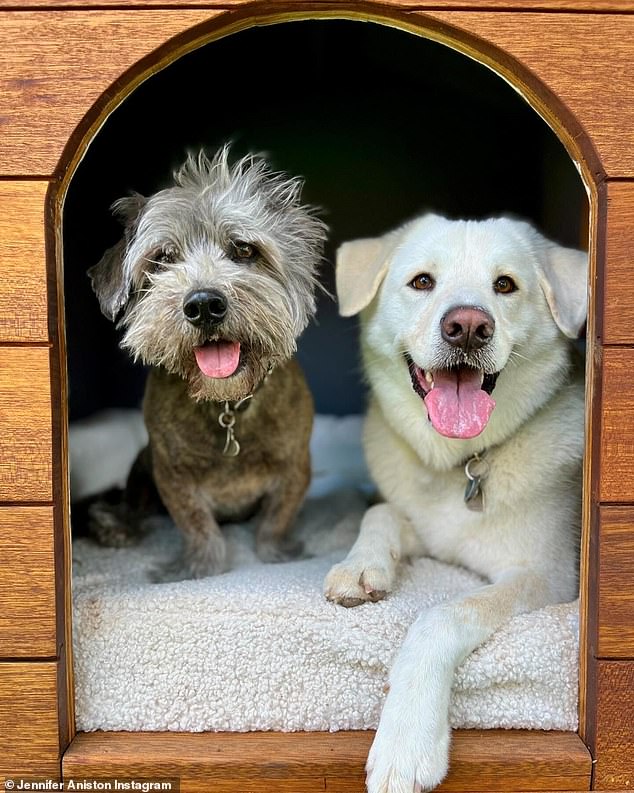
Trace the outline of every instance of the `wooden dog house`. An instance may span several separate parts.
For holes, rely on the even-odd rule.
[[[66,352],[61,235],[62,208],[70,181],[90,141],[116,106],[150,75],[206,43],[248,28],[310,18],[370,20],[440,42],[489,67],[515,87],[552,127],[579,168],[590,196],[590,311],[588,331],[587,442],[581,581],[580,734],[513,731],[462,731],[455,733],[451,772],[442,789],[460,791],[571,791],[631,788],[634,783],[634,604],[629,576],[634,557],[634,401],[628,392],[634,360],[634,315],[627,259],[634,236],[634,4],[629,0],[547,0],[504,3],[494,0],[384,0],[380,3],[329,0],[310,2],[178,0],[67,0],[54,6],[44,0],[0,1],[0,35],[4,66],[0,79],[0,250],[4,276],[0,284],[0,587],[0,778],[181,778],[181,791],[317,791],[362,792],[364,762],[372,737],[367,733],[248,734],[108,733],[75,734],[72,686]]]

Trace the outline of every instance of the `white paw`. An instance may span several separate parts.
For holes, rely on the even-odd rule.
[[[450,737],[449,726],[442,726],[427,719],[426,714],[411,707],[401,709],[390,703],[391,691],[388,697],[368,759],[366,768],[368,793],[420,793],[431,790],[438,786],[447,774]]]
[[[356,560],[352,557],[345,560],[333,566],[326,577],[324,584],[324,593],[327,599],[346,607],[353,607],[368,601],[375,602],[384,598],[392,590],[394,575],[394,564],[392,559],[387,565],[379,564],[365,564],[363,560]]]

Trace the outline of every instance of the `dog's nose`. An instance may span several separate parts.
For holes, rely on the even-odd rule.
[[[443,339],[453,346],[462,348],[464,352],[480,349],[490,341],[494,333],[495,322],[492,316],[482,308],[473,306],[461,306],[450,309],[441,320],[441,334]]]
[[[203,290],[195,290],[189,293],[186,297],[183,304],[183,311],[186,318],[194,327],[199,327],[204,325],[211,326],[216,325],[222,321],[226,314],[228,306],[225,296],[220,291],[209,289]]]

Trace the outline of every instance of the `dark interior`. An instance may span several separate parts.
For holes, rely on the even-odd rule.
[[[587,205],[583,184],[566,151],[545,123],[505,81],[483,66],[446,47],[411,34],[372,23],[332,20],[295,22],[246,30],[209,44],[185,56],[141,85],[109,118],[91,144],[70,185],[64,211],[64,264],[71,421],[105,408],[140,405],[145,373],[117,348],[117,330],[101,313],[85,273],[120,236],[121,230],[108,209],[114,200],[133,190],[148,194],[166,185],[187,151],[204,147],[211,152],[230,139],[236,157],[251,151],[266,153],[274,168],[305,176],[304,200],[320,206],[332,232],[321,279],[332,293],[334,250],[344,240],[377,235],[427,209],[458,217],[483,217],[509,212],[532,221],[545,233],[562,244],[579,245],[585,237]],[[319,413],[362,413],[365,402],[357,349],[356,320],[340,319],[333,300],[322,297],[317,318],[300,340],[299,358],[309,379]]]

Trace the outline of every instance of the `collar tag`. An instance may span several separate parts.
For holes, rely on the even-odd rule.
[[[474,454],[465,464],[464,471],[468,481],[465,488],[464,497],[465,504],[468,509],[472,511],[481,512],[484,510],[484,494],[482,488],[482,483],[488,476],[490,472],[490,466],[488,462],[484,457],[484,452]]]
[[[241,448],[240,444],[235,436],[234,427],[236,423],[236,413],[244,411],[249,405],[253,397],[255,392],[253,392],[238,400],[232,405],[226,400],[218,418],[218,423],[226,432],[225,444],[222,452],[223,456],[230,457],[236,457],[240,454]],[[256,389],[256,391],[264,384],[273,370],[273,364],[269,362],[266,373],[261,383]]]
[[[240,445],[235,437],[234,426],[236,421],[235,410],[238,405],[231,406],[229,402],[225,401],[223,409],[220,413],[218,418],[218,422],[221,427],[226,430],[226,436],[225,443],[222,454],[228,457],[235,457],[239,455],[240,451]]]

